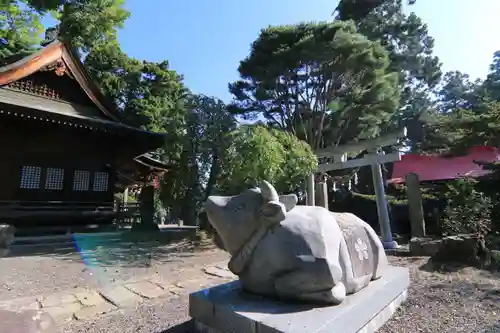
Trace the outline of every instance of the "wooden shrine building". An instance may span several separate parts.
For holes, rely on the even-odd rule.
[[[9,61],[0,68],[0,130],[2,162],[0,166],[0,222],[22,226],[48,224],[86,224],[92,221],[111,222],[113,215],[114,192],[119,180],[120,169],[125,165],[129,170],[132,163],[144,179],[151,167],[144,169],[144,163],[159,164],[144,154],[163,146],[165,139],[163,134],[149,132],[124,124],[118,110],[110,101],[106,100],[98,87],[92,81],[79,59],[64,43],[56,40],[32,55],[13,61]]]

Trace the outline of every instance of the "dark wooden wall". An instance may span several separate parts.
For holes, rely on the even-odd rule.
[[[0,169],[0,201],[35,201],[98,202],[112,202],[115,178],[113,168],[116,158],[115,150],[116,142],[106,134],[84,129],[70,127],[38,120],[25,120],[12,117],[0,117],[1,158]],[[20,189],[20,182],[21,170],[23,165],[30,166],[41,166],[43,171],[47,168],[61,168],[65,169],[63,190],[44,190],[45,174],[42,170],[41,189]],[[90,172],[90,184],[89,191],[73,191],[73,176],[75,170],[85,170]],[[109,175],[108,192],[92,192],[93,173],[97,171],[107,172]]]

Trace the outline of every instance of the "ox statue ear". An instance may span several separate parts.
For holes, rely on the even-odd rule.
[[[285,208],[287,212],[294,208],[297,204],[298,202],[298,198],[296,194],[287,194],[289,195],[285,195],[279,196],[279,201],[284,204]]]
[[[266,224],[270,225],[274,225],[279,223],[285,219],[286,213],[286,209],[284,204],[278,201],[272,201],[270,202],[264,202],[260,209],[260,220]]]
[[[276,190],[273,185],[272,185],[268,182],[264,180],[260,183],[260,188],[262,196],[265,202],[275,201],[279,201],[279,197]]]

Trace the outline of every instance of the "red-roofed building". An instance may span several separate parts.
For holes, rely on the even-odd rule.
[[[394,184],[403,183],[406,175],[410,173],[417,173],[421,182],[433,181],[450,180],[466,176],[476,178],[489,173],[480,166],[473,162],[478,161],[491,162],[500,161],[500,149],[492,147],[480,146],[470,148],[466,155],[451,157],[447,157],[432,155],[424,155],[410,154],[402,156],[401,161],[393,163],[392,174],[387,183]]]

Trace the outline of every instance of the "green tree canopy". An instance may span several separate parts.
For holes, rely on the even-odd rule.
[[[353,17],[359,32],[371,40],[380,42],[389,54],[389,71],[398,72],[400,95],[399,108],[393,121],[407,126],[412,148],[416,148],[416,143],[421,139],[422,129],[425,125],[425,118],[435,113],[435,104],[432,97],[433,93],[441,78],[441,64],[437,57],[433,55],[434,40],[428,33],[427,25],[414,13],[406,14],[403,10],[404,0],[385,0],[372,2],[372,7],[366,15],[360,15]],[[359,0],[345,0],[354,9],[358,9],[369,1]],[[337,11],[337,20],[345,18]],[[415,1],[409,1],[410,5]]]
[[[225,104],[217,98],[192,94],[187,97],[186,106],[186,120],[183,129],[183,136],[177,141],[181,146],[180,158],[177,164],[177,168],[169,173],[164,181],[165,186],[162,187],[162,200],[171,207],[176,207],[175,211],[186,223],[193,224],[200,209],[200,205],[206,199],[213,189],[220,171],[221,158],[226,152],[230,144],[228,134],[237,126],[234,117],[228,113]]]
[[[483,81],[478,79],[471,83],[468,75],[457,71],[446,73],[437,93],[438,99],[438,112],[427,119],[423,125],[423,131],[419,146],[420,151],[426,152],[443,151],[461,151],[475,145],[487,145],[498,147],[499,143],[498,138],[500,126],[499,110],[500,96],[497,96],[497,86],[500,69],[500,51],[494,55],[487,78]]]
[[[316,158],[308,145],[291,134],[278,129],[271,129],[262,125],[244,125],[229,134],[231,143],[230,147],[221,159],[221,171],[218,177],[217,184],[218,190],[226,194],[234,194],[250,187],[257,186],[261,180],[267,180],[276,186],[277,191],[287,193],[296,191],[300,183],[304,180],[306,175],[310,173],[316,168],[317,162]]]
[[[443,119],[440,124],[434,125],[441,130],[442,136],[448,138],[450,149],[461,151],[473,146],[485,146],[500,147],[500,102],[491,102],[482,105],[482,106],[473,110],[464,110],[454,117],[448,117]]]
[[[474,99],[475,87],[474,83],[470,82],[469,75],[458,71],[451,71],[453,72],[448,72],[444,75],[442,85],[438,92],[438,96],[440,104],[439,107],[439,111],[443,113],[456,112],[463,109],[470,109],[472,106],[472,99]]]
[[[106,94],[121,108],[124,118],[130,123],[152,131],[175,131],[184,121],[183,101],[187,93],[187,89],[183,85],[181,76],[169,68],[168,60],[157,63],[137,60],[129,57],[114,43],[101,45],[86,57],[85,64],[92,75],[98,82]]]
[[[56,27],[53,27],[59,37],[69,42],[79,51],[86,55],[94,47],[116,41],[118,28],[121,28],[130,14],[124,7],[125,0],[21,0],[7,0],[0,3],[0,59],[22,52],[29,53],[41,45],[44,29],[40,20],[46,15],[51,15],[59,21]]]
[[[122,28],[124,23],[131,14],[124,8],[125,0],[73,0],[65,2],[62,6],[58,8],[57,17],[60,22],[58,27],[60,36],[65,40],[69,41],[76,48],[84,53],[90,52],[94,47],[116,41],[118,29]]]
[[[500,50],[494,53],[493,60],[489,68],[489,72],[486,79],[484,83],[484,88],[486,91],[489,98],[496,101],[500,101]]]
[[[41,13],[29,5],[26,1],[0,1],[0,62],[5,59],[19,54],[21,56],[30,53],[39,46],[41,39],[41,34],[45,31],[41,22]]]
[[[382,5],[387,3],[392,0],[340,0],[335,11],[337,14],[340,20],[351,20],[351,19],[356,21],[364,18],[372,12]],[[408,4],[414,4],[417,0],[408,0]]]
[[[232,111],[245,116],[262,117],[271,125],[288,131],[310,144],[313,149],[372,137],[389,125],[389,121],[397,109],[399,98],[396,75],[387,71],[388,61],[387,53],[378,42],[373,42],[358,34],[353,24],[344,22],[310,23],[273,27],[262,30],[257,40],[253,42],[249,56],[240,63],[239,70],[241,80],[230,84],[230,90],[234,96]]]

